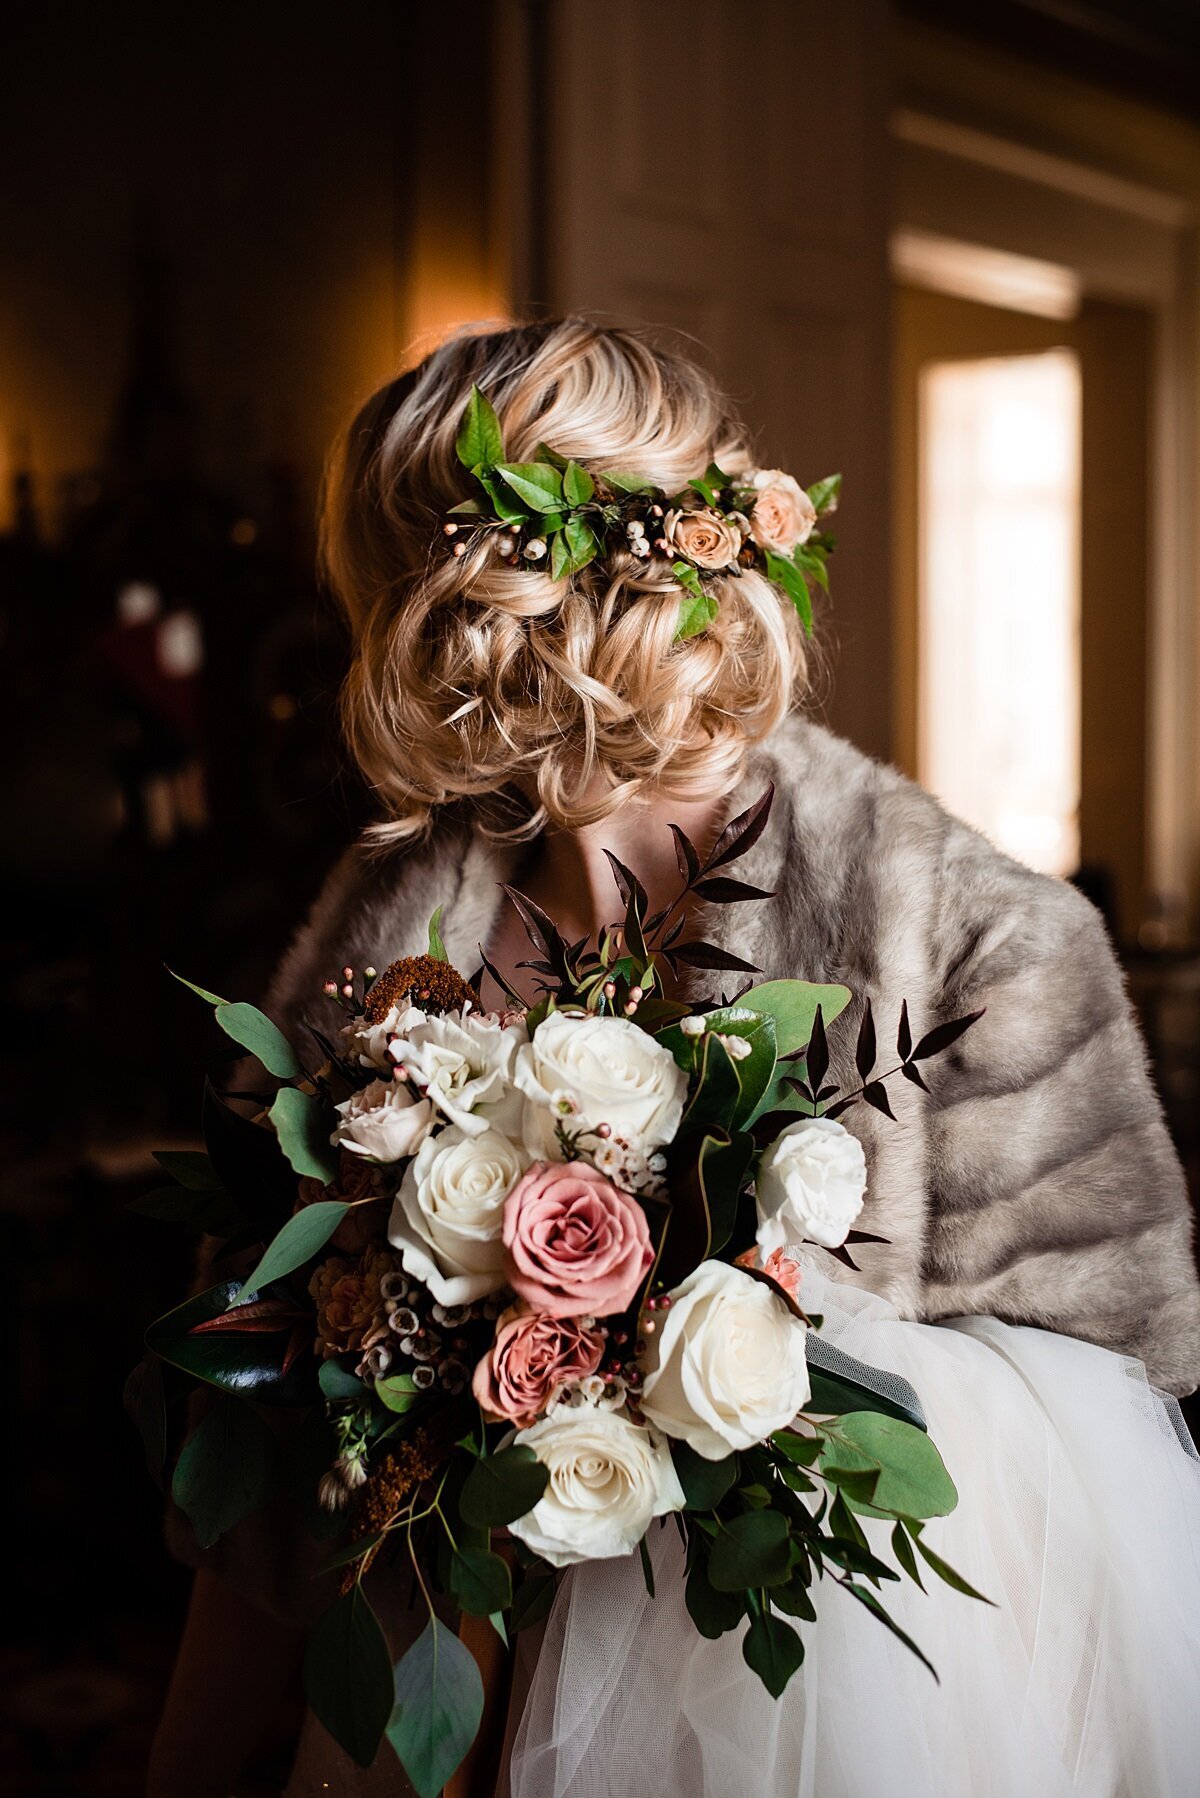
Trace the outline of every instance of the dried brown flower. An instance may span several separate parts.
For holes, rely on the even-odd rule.
[[[317,1348],[323,1359],[349,1351],[360,1352],[367,1338],[388,1326],[381,1283],[387,1275],[400,1270],[400,1257],[386,1247],[372,1242],[356,1261],[343,1256],[332,1256],[318,1266],[309,1281],[309,1292],[317,1307],[316,1324]]]
[[[427,1011],[442,1012],[461,1008],[468,1004],[478,1007],[479,999],[475,991],[449,963],[427,955],[420,955],[396,960],[375,979],[366,997],[364,1011],[365,1019],[372,1024],[380,1023],[394,1006],[416,1003]]]

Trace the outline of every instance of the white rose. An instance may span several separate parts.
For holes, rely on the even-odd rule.
[[[619,1413],[589,1405],[570,1407],[554,1406],[544,1419],[515,1435],[512,1441],[529,1447],[550,1473],[549,1484],[531,1512],[508,1525],[509,1532],[556,1567],[628,1554],[637,1546],[653,1518],[683,1508],[685,1501],[666,1443],[657,1433]]]
[[[613,1133],[648,1152],[671,1141],[679,1127],[688,1083],[669,1050],[631,1020],[594,1016],[568,1011],[552,1011],[516,1055],[514,1081],[526,1099],[523,1127],[527,1149],[536,1158],[561,1159],[554,1131],[556,1119],[570,1132],[593,1132],[603,1122]]]
[[[507,1137],[490,1128],[471,1136],[453,1125],[426,1139],[414,1161],[408,1167],[393,1206],[387,1239],[400,1250],[405,1271],[424,1283],[442,1305],[466,1305],[506,1284],[504,1249],[501,1234],[505,1200],[528,1164],[523,1151]]]
[[[401,1082],[376,1080],[336,1107],[340,1120],[330,1139],[333,1144],[379,1163],[394,1163],[414,1154],[432,1128],[434,1111],[428,1101],[420,1100]]]
[[[479,1134],[493,1126],[515,1135],[521,1110],[512,1083],[513,1063],[518,1046],[528,1041],[524,1022],[503,1023],[494,1017],[468,1010],[430,1016],[391,1042],[389,1052],[394,1062],[403,1065],[407,1074],[443,1115],[468,1134]]]
[[[382,1019],[373,1024],[364,1016],[342,1029],[339,1034],[345,1046],[344,1053],[345,1059],[352,1064],[390,1072],[394,1063],[388,1053],[389,1037],[400,1035],[426,1021],[426,1014],[417,1007],[400,1008],[393,1006]]]
[[[808,539],[817,523],[817,513],[807,493],[792,476],[779,470],[757,470],[750,478],[758,494],[750,520],[750,533],[761,548],[787,555]]]
[[[659,1315],[659,1331],[650,1341],[643,1361],[648,1371],[640,1404],[645,1415],[669,1436],[681,1439],[701,1456],[714,1460],[754,1445],[790,1423],[811,1394],[806,1357],[806,1326],[767,1285],[730,1265],[710,1260],[703,1263],[671,1293],[671,1307]]]
[[[862,1210],[867,1181],[865,1157],[861,1143],[836,1120],[825,1118],[801,1118],[784,1130],[762,1157],[755,1187],[759,1221],[757,1240],[764,1254],[805,1239],[830,1249],[841,1245]]]

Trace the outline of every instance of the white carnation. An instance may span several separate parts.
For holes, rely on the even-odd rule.
[[[401,1034],[390,1046],[390,1055],[445,1117],[468,1134],[478,1134],[492,1126],[516,1135],[518,1129],[519,1105],[512,1083],[514,1057],[520,1045],[527,1044],[527,1032],[523,1021],[504,1023],[486,1014],[465,1010],[430,1016]]]
[[[426,1139],[414,1161],[408,1167],[393,1206],[388,1240],[400,1250],[405,1271],[425,1284],[442,1305],[466,1305],[505,1285],[505,1262],[501,1231],[505,1200],[528,1164],[522,1149],[499,1131],[488,1129],[470,1135],[453,1125]]]
[[[841,1245],[862,1210],[867,1181],[865,1157],[861,1143],[836,1120],[825,1118],[802,1118],[787,1127],[763,1155],[755,1184],[759,1223],[757,1240],[764,1254],[804,1239],[831,1249]]]
[[[417,1007],[409,1006],[402,1009],[393,1005],[382,1019],[373,1023],[365,1015],[345,1027],[339,1032],[344,1048],[344,1059],[353,1065],[376,1068],[382,1072],[390,1072],[394,1063],[388,1053],[389,1038],[407,1031],[426,1021],[426,1014]]]
[[[650,1339],[644,1360],[647,1374],[640,1403],[644,1414],[667,1435],[685,1441],[699,1455],[714,1460],[754,1445],[790,1423],[811,1394],[806,1357],[806,1326],[769,1286],[733,1266],[712,1260],[701,1263],[671,1294],[671,1307],[659,1314],[659,1331]]]
[[[432,1106],[425,1100],[418,1100],[403,1082],[376,1080],[336,1107],[339,1121],[330,1139],[333,1144],[376,1162],[386,1164],[397,1162],[415,1153],[430,1132],[434,1116]]]
[[[557,1120],[570,1132],[594,1132],[601,1123],[609,1126],[613,1135],[647,1152],[670,1142],[678,1129],[687,1092],[687,1080],[668,1049],[631,1020],[596,1016],[565,1010],[551,1012],[517,1053],[514,1074],[516,1085],[526,1097],[523,1126],[527,1148],[535,1158],[561,1159],[554,1128]]]
[[[542,1497],[527,1515],[509,1524],[509,1532],[556,1567],[628,1554],[637,1546],[653,1518],[684,1508],[685,1499],[666,1443],[656,1432],[614,1411],[587,1404],[578,1407],[554,1406],[544,1419],[515,1435],[514,1442],[529,1447],[551,1475]]]

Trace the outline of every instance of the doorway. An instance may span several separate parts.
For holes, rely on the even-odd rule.
[[[902,284],[895,287],[895,535],[897,760],[1008,853],[1047,873],[1077,878],[1100,905],[1117,939],[1134,943],[1146,915],[1148,550],[1151,319],[1141,307],[1082,299],[1071,318],[1051,318]]]

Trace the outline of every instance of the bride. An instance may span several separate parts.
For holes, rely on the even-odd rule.
[[[745,433],[705,374],[635,334],[568,319],[455,338],[373,398],[345,434],[327,488],[323,557],[356,646],[343,700],[347,739],[384,816],[338,867],[278,974],[267,1008],[288,1031],[320,1016],[322,980],[340,962],[380,965],[422,947],[427,918],[441,904],[450,958],[512,969],[528,950],[497,883],[513,880],[577,939],[612,917],[607,847],[638,871],[654,907],[677,887],[671,821],[702,846],[774,781],[771,823],[738,871],[779,898],[705,916],[702,934],[772,976],[843,982],[890,1018],[905,999],[919,1026],[987,1008],[928,1084],[897,1095],[895,1124],[859,1105],[845,1119],[866,1146],[870,1177],[857,1274],[817,1250],[805,1250],[805,1307],[825,1314],[824,1338],[915,1387],[962,1499],[926,1538],[993,1604],[986,1609],[945,1588],[896,1590],[889,1608],[938,1669],[940,1684],[861,1608],[823,1589],[803,1668],[776,1703],[744,1667],[736,1634],[707,1642],[687,1622],[675,1532],[653,1532],[657,1599],[648,1598],[637,1556],[572,1569],[540,1634],[525,1632],[512,1659],[467,1635],[484,1664],[490,1704],[477,1750],[450,1790],[544,1798],[1057,1798],[1179,1798],[1196,1790],[1200,1757],[1200,1467],[1174,1400],[1200,1381],[1200,1304],[1187,1199],[1111,949],[1097,915],[1077,891],[1014,864],[915,786],[804,718],[805,640],[792,603],[755,568],[719,582],[717,614],[696,634],[677,640],[681,593],[669,560],[616,548],[576,576],[446,545],[440,520],[465,494],[454,438],[473,383],[494,402],[513,459],[532,460],[543,442],[593,470],[628,469],[673,492],[714,460],[735,475],[752,467]],[[172,1541],[200,1570],[150,1773],[151,1798],[212,1798],[232,1790],[294,1675],[306,1622],[328,1599],[285,1524],[252,1519],[202,1556],[171,1519]],[[287,1788],[289,1798],[408,1790],[389,1751],[364,1773],[307,1717]],[[372,1595],[398,1654],[412,1627],[402,1582]]]

